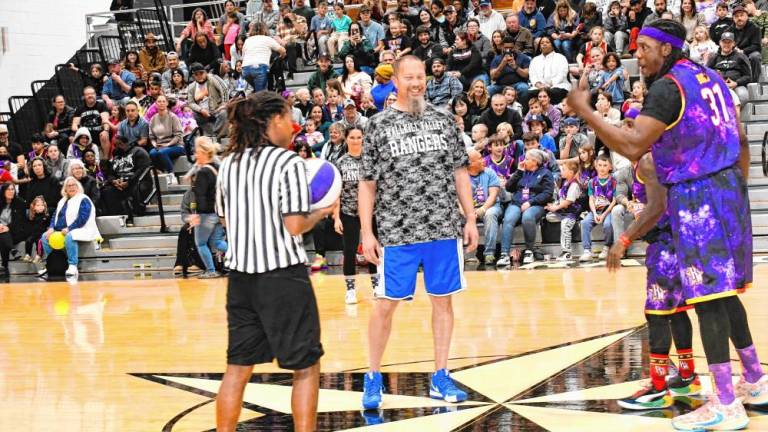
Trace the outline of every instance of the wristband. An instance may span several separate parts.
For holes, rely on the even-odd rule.
[[[631,245],[632,244],[632,240],[628,238],[625,234],[621,234],[623,235],[620,235],[619,240],[624,247],[628,249]]]

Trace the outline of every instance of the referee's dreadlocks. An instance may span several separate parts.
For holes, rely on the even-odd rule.
[[[289,111],[289,107],[285,98],[272,91],[258,91],[245,98],[230,103],[228,107],[228,120],[230,124],[230,142],[225,154],[233,154],[239,160],[243,152],[248,148],[259,148],[270,144],[267,134],[268,124],[271,118]],[[257,156],[260,152],[256,151],[253,156]]]

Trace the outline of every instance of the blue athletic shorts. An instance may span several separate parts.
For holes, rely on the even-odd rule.
[[[378,268],[380,280],[376,293],[376,297],[385,298],[393,300],[411,300],[414,296],[419,265],[423,265],[424,277],[426,291],[429,295],[438,296],[444,296],[456,293],[466,288],[466,282],[464,277],[462,239],[447,239],[397,246],[387,246],[383,248],[382,264]]]

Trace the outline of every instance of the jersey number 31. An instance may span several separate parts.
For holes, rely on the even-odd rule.
[[[730,116],[727,109],[725,100],[721,86],[717,84],[712,87],[705,87],[701,89],[701,95],[704,100],[708,102],[712,110],[711,120],[714,126],[719,126],[723,122],[728,123],[730,120]]]

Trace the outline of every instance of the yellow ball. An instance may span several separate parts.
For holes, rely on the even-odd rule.
[[[65,242],[65,237],[60,231],[56,231],[51,234],[48,239],[48,242],[51,248],[55,250],[60,250],[64,248]]]

